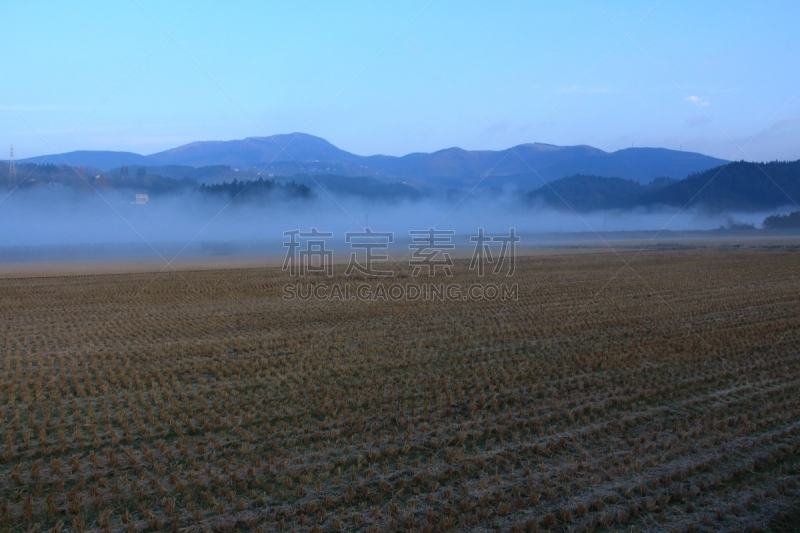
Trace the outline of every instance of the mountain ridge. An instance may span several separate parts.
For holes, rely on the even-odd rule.
[[[72,166],[87,166],[104,170],[127,165],[159,166],[178,165],[197,167],[216,165],[228,165],[234,168],[262,169],[265,174],[287,175],[300,173],[362,176],[394,181],[407,181],[447,187],[471,187],[476,186],[529,188],[534,184],[576,174],[587,174],[628,179],[644,184],[658,177],[681,178],[719,166],[727,161],[702,154],[658,148],[630,148],[609,152],[587,145],[563,146],[541,143],[525,143],[501,150],[466,150],[455,146],[431,152],[414,152],[399,157],[380,154],[361,156],[339,148],[323,138],[301,133],[291,133],[224,141],[197,141],[149,155],[108,151],[80,151],[21,159],[20,163],[66,163]]]
[[[741,161],[731,162],[678,180],[667,177],[657,178],[644,185],[635,181],[614,177],[575,174],[544,183],[540,180],[537,186],[515,191],[492,188],[474,192],[484,198],[520,198],[531,207],[544,206],[561,210],[584,212],[611,210],[678,208],[695,208],[708,213],[773,211],[798,206],[797,201],[800,197],[800,160],[791,162],[754,163]],[[256,189],[278,189],[288,184],[290,188],[301,186],[316,190],[322,197],[345,196],[373,201],[399,202],[425,199],[433,200],[462,199],[476,189],[425,186],[421,187],[397,181],[391,182],[367,176],[298,173],[274,178],[246,169],[239,171],[226,165],[204,167],[174,166],[148,167],[141,166],[119,167],[108,172],[50,164],[19,163],[18,170],[23,179],[16,183],[1,177],[10,176],[8,163],[0,162],[0,189],[19,190],[47,190],[56,194],[67,191],[88,192],[96,188],[159,196],[174,193],[184,193],[211,186],[204,191],[233,190],[248,182],[257,183]]]
[[[798,207],[797,201],[800,197],[800,160],[792,162],[753,163],[742,161],[731,162],[721,166],[691,175],[681,180],[656,180],[645,186],[631,180],[583,175],[575,175],[558,179],[529,192],[525,196],[532,205],[543,203],[558,209],[585,211],[666,206],[678,208],[699,207],[708,212],[745,211],[761,211],[784,207]]]

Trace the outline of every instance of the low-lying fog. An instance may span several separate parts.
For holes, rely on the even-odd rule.
[[[334,198],[318,190],[312,200],[268,200],[230,203],[221,198],[209,198],[196,193],[150,197],[145,204],[135,204],[133,194],[38,190],[13,192],[0,203],[0,248],[6,249],[5,259],[14,259],[9,250],[24,247],[128,244],[159,248],[158,242],[179,250],[189,243],[186,253],[284,253],[283,232],[296,229],[307,231],[313,226],[322,232],[334,232],[329,248],[345,251],[344,232],[360,231],[368,224],[373,231],[394,232],[397,242],[408,241],[408,230],[436,229],[451,230],[462,236],[473,235],[482,226],[488,234],[506,234],[511,226],[523,237],[522,243],[531,245],[544,236],[552,244],[555,234],[583,233],[658,230],[684,231],[716,229],[732,222],[759,225],[771,213],[737,213],[711,214],[695,209],[679,212],[675,207],[656,210],[607,211],[578,214],[543,206],[532,207],[524,204],[514,195],[489,196],[478,190],[465,199],[407,201],[396,203],[360,200],[349,196]]]

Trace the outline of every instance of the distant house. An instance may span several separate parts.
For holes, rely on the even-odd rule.
[[[147,203],[149,199],[149,195],[147,194],[136,194],[135,197],[135,202],[133,203],[137,204],[142,205]]]

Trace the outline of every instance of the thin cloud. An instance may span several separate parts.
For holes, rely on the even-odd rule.
[[[684,100],[691,103],[702,106],[709,106],[710,104],[708,101],[701,98],[695,95],[687,96]]]

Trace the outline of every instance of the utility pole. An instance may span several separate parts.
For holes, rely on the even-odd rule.
[[[13,144],[10,148],[9,172],[9,187],[16,187],[16,170],[14,160],[14,155]]]

